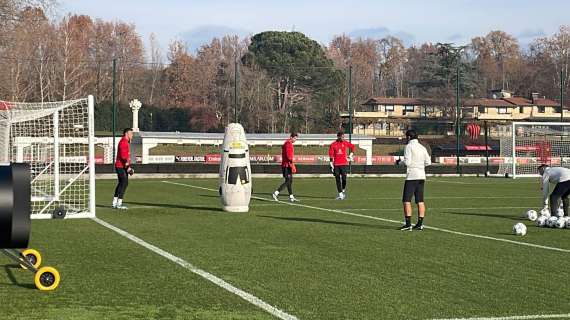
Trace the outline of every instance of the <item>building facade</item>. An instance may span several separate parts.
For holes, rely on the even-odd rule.
[[[454,128],[455,107],[446,108],[440,100],[425,98],[409,98],[373,97],[362,104],[353,114],[353,133],[376,136],[402,136],[409,127],[422,127],[423,134],[444,135],[454,135]],[[486,120],[492,127],[491,134],[499,133],[494,128],[515,121],[546,121],[557,122],[562,120],[570,122],[570,111],[565,107],[561,115],[560,102],[542,97],[536,92],[527,98],[515,96],[510,91],[499,90],[491,92],[490,98],[465,99],[461,101],[461,119],[463,123],[481,123]],[[341,116],[346,124],[349,117],[348,112],[342,112]]]
[[[410,98],[374,97],[365,102],[360,108],[353,113],[353,133],[377,136],[401,136],[406,129],[417,122],[448,125],[449,118],[446,114],[445,109],[434,99]],[[346,121],[349,117],[348,112],[343,112],[340,116]]]

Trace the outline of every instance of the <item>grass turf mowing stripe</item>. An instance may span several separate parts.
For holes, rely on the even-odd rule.
[[[427,229],[463,236],[489,240],[536,248],[566,253],[570,253],[570,249],[565,249],[554,247],[546,246],[530,243],[517,241],[506,239],[462,232],[441,228],[429,226],[425,226],[425,229]],[[399,224],[404,222],[395,220],[371,216],[335,209],[331,209],[287,202],[278,202],[287,205],[296,206],[316,210],[336,213],[368,219],[370,219],[392,223]],[[181,186],[215,192],[219,190],[187,184],[167,181],[162,181],[163,183]],[[251,197],[254,199],[265,201],[273,201],[275,200],[254,196]]]
[[[197,267],[184,260],[165,251],[117,227],[98,218],[91,218],[96,222],[101,225],[136,243],[149,250],[185,268],[220,287],[236,295],[250,303],[264,310],[277,318],[284,320],[299,320],[294,316],[289,314],[265,302],[257,297],[234,286],[220,278]]]
[[[434,320],[519,320],[542,319],[555,319],[566,318],[566,319],[570,318],[570,313],[566,314],[561,314],[539,315],[531,315],[515,316],[493,317],[485,317],[463,318],[459,318],[431,319]]]

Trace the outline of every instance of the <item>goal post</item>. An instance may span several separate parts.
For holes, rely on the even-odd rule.
[[[540,165],[545,164],[552,166],[570,167],[570,123],[558,122],[514,122],[507,127],[506,134],[500,139],[500,155],[502,162],[499,166],[499,175],[513,178],[526,177],[539,177],[537,170]]]
[[[45,219],[52,218],[56,212],[65,213],[65,218],[86,218],[95,216],[95,146],[94,123],[94,96],[83,99],[55,102],[31,103],[8,102],[0,101],[0,163],[21,162],[29,163],[31,170],[31,199],[32,207],[31,218],[36,219]]]

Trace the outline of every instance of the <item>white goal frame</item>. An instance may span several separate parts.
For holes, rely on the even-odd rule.
[[[504,171],[511,171],[503,174],[514,179],[524,177],[539,177],[538,172],[532,173],[521,173],[519,169],[518,159],[523,157],[517,156],[517,127],[546,126],[566,127],[569,129],[562,132],[570,135],[570,122],[512,122],[510,136],[505,138],[511,140],[507,142],[501,138],[501,149],[504,147],[505,143],[510,143],[510,154],[507,155],[501,150],[501,156],[505,157],[504,163],[499,170],[499,174],[501,174],[501,168]],[[565,160],[570,159],[570,150],[568,150],[568,155],[566,153],[551,157],[554,158],[560,159],[560,166],[565,166]],[[538,168],[540,164],[534,159],[536,163],[529,164]],[[511,170],[504,170],[505,166],[509,166]],[[570,146],[570,136],[567,136],[567,140]],[[564,139],[565,134],[560,135],[560,139]],[[554,142],[554,139],[550,140]]]
[[[7,103],[18,107],[14,110],[6,111],[7,116],[0,120],[0,125],[7,126],[3,129],[0,144],[0,162],[29,162],[33,168],[35,162],[37,170],[32,170],[32,206],[31,219],[53,219],[53,210],[62,202],[73,209],[66,212],[66,218],[92,218],[96,216],[95,190],[95,140],[94,117],[94,97],[91,95],[84,99],[57,102],[35,103]],[[31,123],[29,130],[30,134],[25,136],[14,134],[11,129],[24,125]],[[41,121],[37,119],[49,119],[38,125],[39,129],[46,129],[46,123],[52,124],[48,134],[42,135],[35,131],[34,121]],[[69,128],[70,123],[76,123],[81,134],[70,134],[61,137],[61,131]],[[78,115],[65,114],[68,108],[76,108],[82,112]],[[77,202],[64,196],[67,191],[80,198]],[[34,188],[35,184],[49,184],[48,189]],[[33,149],[36,145],[45,146]],[[66,149],[75,149],[75,153]],[[62,158],[68,152],[72,154]],[[73,187],[79,188],[77,192]]]

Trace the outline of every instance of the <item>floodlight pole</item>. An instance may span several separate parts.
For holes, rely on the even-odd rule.
[[[560,74],[560,113],[561,115],[560,122],[564,122],[564,97],[565,77],[564,71],[565,70],[561,69]],[[560,166],[564,165],[563,164],[563,156],[561,153]],[[564,139],[564,135],[562,132],[561,139],[562,140]],[[563,126],[562,129],[564,131]]]
[[[485,133],[484,138],[485,136],[485,147],[486,165],[486,169],[485,176],[487,177],[489,173],[489,153],[488,134],[488,127],[487,120],[485,120],[484,123],[484,127]]]
[[[461,121],[460,116],[461,118],[460,107],[460,82],[459,78],[460,74],[459,66],[460,52],[459,49],[456,53],[456,173],[460,175],[460,153],[459,155],[460,147],[460,130]]]
[[[239,75],[239,65],[236,57],[236,59],[234,62],[234,74],[235,72],[234,79],[234,119],[235,123],[238,123],[238,116],[239,96],[239,80],[240,82]]]
[[[350,144],[352,142],[353,118],[352,97],[352,64],[349,65],[348,76],[348,99],[347,104],[349,115],[349,140]],[[352,161],[350,161],[349,164],[349,173],[351,173],[352,165]]]
[[[564,120],[564,95],[565,79],[565,75],[563,70],[561,70],[560,73],[560,107],[561,117],[560,121],[563,122]]]
[[[116,96],[116,58],[113,58],[112,63],[112,136],[113,144],[112,161],[114,161],[116,154],[116,117],[117,113]]]
[[[347,103],[349,115],[349,142],[353,141],[352,140],[352,134],[353,126],[352,122],[353,120],[352,99],[352,65],[349,66],[348,75],[348,98]]]
[[[460,94],[460,72],[461,52],[468,46],[456,46],[448,45],[450,50],[453,54],[455,59],[456,69],[456,116],[455,123],[456,145],[456,173],[460,175],[460,146],[461,124],[461,117]]]

